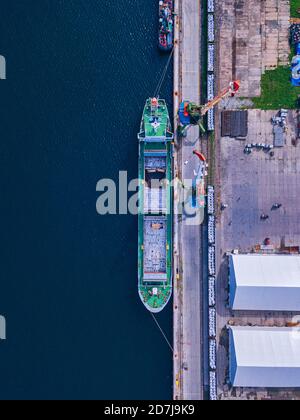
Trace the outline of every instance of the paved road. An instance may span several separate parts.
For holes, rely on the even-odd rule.
[[[250,156],[244,156],[244,144],[227,138],[222,138],[218,145],[222,166],[219,167],[220,202],[226,203],[230,206],[223,212],[219,213],[217,227],[217,286],[218,334],[233,318],[232,313],[225,307],[228,300],[228,262],[224,255],[234,249],[239,249],[241,253],[252,252],[253,247],[262,245],[267,237],[271,239],[272,245],[278,249],[284,242],[286,246],[300,245],[299,209],[300,205],[300,148],[292,145],[292,139],[296,137],[296,113],[291,111],[288,115],[288,128],[286,144],[283,148],[275,149],[275,155],[272,159],[263,151],[254,150]],[[274,139],[272,126],[270,121],[276,112],[272,111],[248,110],[248,134],[246,143],[261,143],[272,144]],[[291,320],[292,315],[288,313],[271,313],[239,312],[234,315],[235,325],[284,326]],[[223,397],[223,385],[228,365],[228,357],[224,346],[219,346],[218,357],[218,370],[219,390]],[[283,207],[276,211],[271,211],[272,205],[277,202],[283,203]],[[264,222],[259,219],[262,213],[269,213],[270,219]]]
[[[178,233],[180,246],[179,250],[182,274],[181,279],[181,288],[177,291],[176,302],[180,304],[180,315],[174,317],[175,325],[175,338],[177,342],[175,347],[180,361],[175,360],[174,369],[175,378],[180,368],[180,397],[184,400],[203,400],[202,381],[202,346],[201,339],[202,335],[201,316],[202,291],[201,234],[201,228],[196,218],[184,218],[180,224]],[[181,21],[180,49],[179,60],[180,64],[179,79],[179,90],[180,98],[200,103],[200,67],[201,29],[200,0],[182,0],[180,13]],[[198,165],[197,159],[193,155],[193,151],[200,148],[199,137],[199,128],[193,127],[188,131],[188,135],[183,143],[178,164],[185,184],[194,178],[194,171]],[[178,293],[182,294],[178,299]],[[176,333],[180,328],[180,334]]]

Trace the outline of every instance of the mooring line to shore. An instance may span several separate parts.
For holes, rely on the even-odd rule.
[[[167,72],[174,54],[174,47],[171,52],[166,65],[163,71],[160,79],[155,91],[154,97],[158,97],[163,84],[165,79],[167,75]]]
[[[153,313],[151,313],[151,315],[155,323],[160,331],[162,335],[172,352],[173,354],[174,352],[173,347],[171,345],[166,335],[158,322]]]

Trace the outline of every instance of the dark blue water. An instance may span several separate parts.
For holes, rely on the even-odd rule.
[[[137,219],[132,216],[99,216],[96,212],[96,182],[102,178],[118,179],[119,170],[128,170],[131,179],[137,176],[137,134],[145,98],[153,94],[167,59],[157,52],[157,0],[127,0],[119,3],[108,0],[24,0],[16,2],[1,0],[0,54],[6,56],[8,80],[0,82],[0,99],[1,103],[0,178],[1,196],[0,313],[7,317],[8,340],[0,343],[0,399],[171,399],[172,371],[171,354],[149,314],[140,303],[137,293]],[[172,305],[158,319],[171,338]],[[171,70],[161,92],[171,105],[172,89]]]

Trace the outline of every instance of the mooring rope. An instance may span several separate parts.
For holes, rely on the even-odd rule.
[[[175,48],[173,46],[172,52],[171,52],[167,63],[165,67],[163,72],[156,89],[155,92],[154,97],[158,97],[162,86],[166,77],[168,69],[170,65],[174,52]]]
[[[161,327],[158,322],[153,313],[151,313],[151,315],[155,323],[160,331],[162,335],[172,352],[172,353],[174,352],[173,348],[170,343],[166,335]]]

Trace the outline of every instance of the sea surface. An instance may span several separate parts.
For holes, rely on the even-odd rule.
[[[0,194],[1,240],[0,251],[0,313],[7,319],[7,340],[0,342],[0,399],[172,399],[172,355],[153,320],[140,301],[137,292],[137,218],[133,216],[99,216],[96,212],[96,184],[102,177],[118,180],[119,170],[127,170],[129,178],[137,177],[138,152],[137,135],[145,99],[153,95],[168,58],[157,50],[158,0],[22,0],[18,1],[2,0],[0,22],[0,53],[7,59],[7,80],[0,83]],[[172,303],[158,318],[168,337],[172,340]],[[171,67],[160,94],[172,105],[172,71]]]

